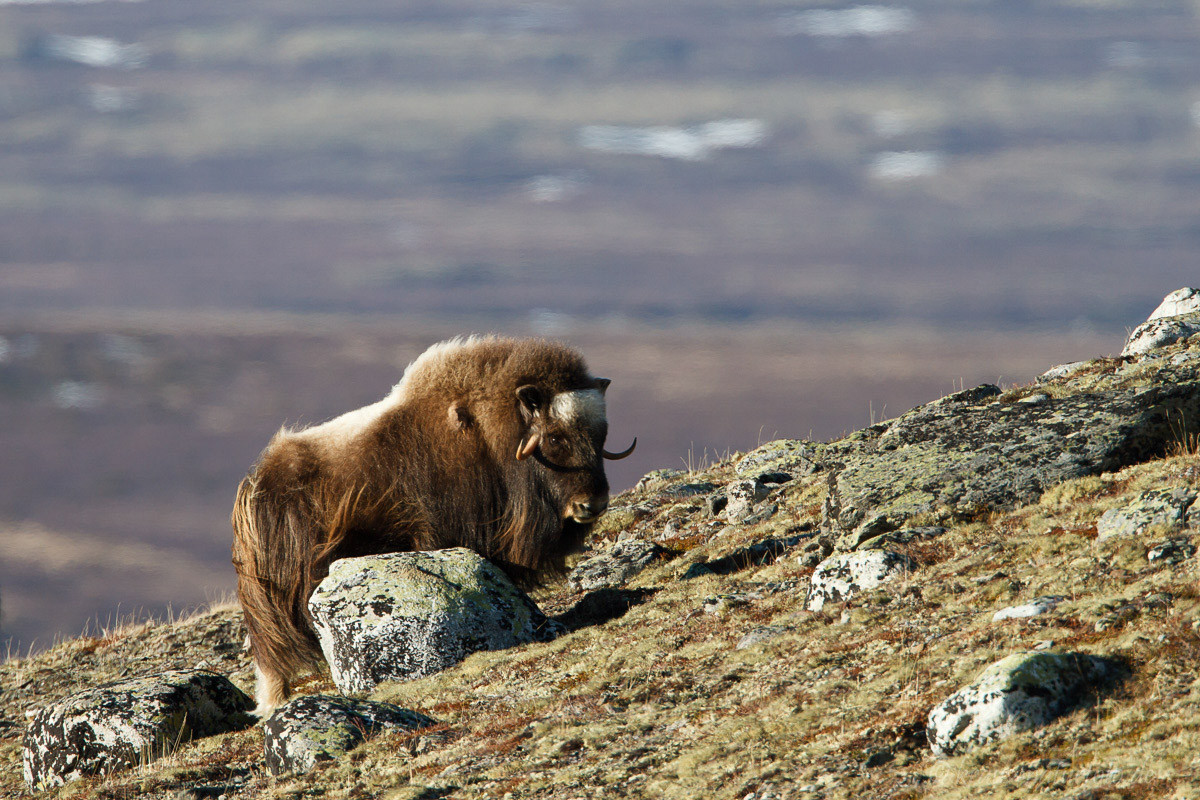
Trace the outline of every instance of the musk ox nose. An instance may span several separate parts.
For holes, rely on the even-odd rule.
[[[598,497],[585,501],[574,503],[573,515],[577,521],[584,522],[590,521],[600,516],[607,509],[608,503],[608,498],[606,497]]]

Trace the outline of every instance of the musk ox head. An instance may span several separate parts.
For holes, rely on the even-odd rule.
[[[604,449],[608,428],[604,395],[609,383],[608,379],[596,378],[590,388],[567,390],[551,394],[533,384],[522,385],[516,392],[518,407],[527,430],[515,454],[518,461],[532,459],[542,468],[554,474],[555,479],[547,483],[558,491],[557,501],[566,520],[585,525],[593,523],[607,508],[609,488],[602,459],[614,460],[630,456],[636,445],[636,439],[628,449],[620,453],[612,453]]]

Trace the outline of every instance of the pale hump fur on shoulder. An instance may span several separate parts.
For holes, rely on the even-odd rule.
[[[321,444],[340,445],[359,435],[388,412],[402,405],[407,398],[407,388],[421,380],[422,375],[439,372],[451,356],[465,349],[496,341],[498,337],[491,335],[471,335],[456,337],[430,346],[407,366],[400,380],[383,399],[364,407],[347,412],[327,421],[307,428],[297,429],[284,428],[279,431],[277,438],[295,437]]]
[[[353,410],[320,424],[300,430],[282,429],[279,436],[288,436],[326,444],[340,444],[349,441],[367,429],[377,420],[401,403],[394,387],[388,396],[377,402],[361,408]]]

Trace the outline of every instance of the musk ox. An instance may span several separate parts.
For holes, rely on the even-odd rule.
[[[294,677],[319,667],[322,657],[306,603],[333,560],[360,555],[466,546],[493,561],[521,585],[530,586],[542,576],[559,571],[607,507],[609,487],[601,458],[623,458],[633,451],[612,454],[603,449],[607,431],[605,395],[609,380],[592,376],[578,352],[553,342],[492,337],[458,338],[432,346],[407,367],[400,381],[383,400],[311,428],[278,431],[239,487],[232,515],[234,536],[232,556],[256,669],[258,713],[263,716],[289,696]]]

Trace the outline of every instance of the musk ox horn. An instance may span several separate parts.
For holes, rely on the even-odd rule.
[[[539,444],[539,437],[535,434],[530,436],[528,440],[521,444],[518,449],[516,455],[516,459],[520,461],[526,459],[535,452]]]
[[[602,454],[605,459],[612,460],[618,460],[626,458],[633,453],[637,443],[637,439],[636,436],[632,443],[627,450],[617,453],[611,453],[606,450],[602,450]]]

